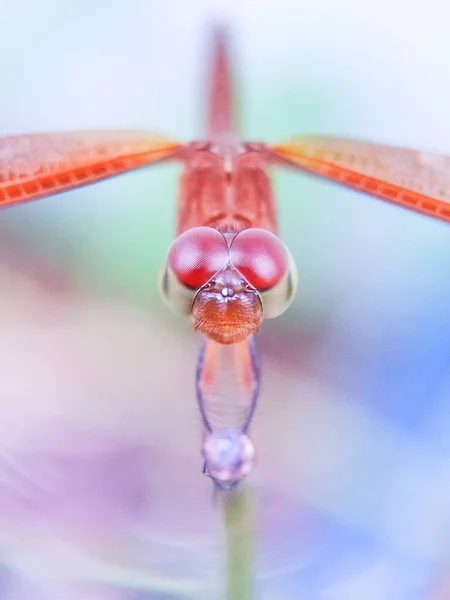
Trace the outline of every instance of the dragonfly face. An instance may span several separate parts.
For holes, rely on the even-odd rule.
[[[192,305],[192,317],[194,328],[216,342],[223,344],[231,344],[245,340],[250,335],[258,330],[263,319],[263,309],[261,299],[257,291],[229,262],[226,267],[220,271],[204,286],[197,292]]]
[[[195,329],[220,344],[230,344],[242,341],[259,329],[263,318],[273,318],[285,312],[295,295],[297,278],[295,264],[284,243],[274,234],[264,229],[254,228],[236,232],[223,231],[210,227],[194,227],[181,234],[171,246],[162,279],[162,292],[170,307],[178,313],[191,315]]]

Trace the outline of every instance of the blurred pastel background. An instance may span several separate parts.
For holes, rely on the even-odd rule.
[[[200,474],[200,425],[195,406],[193,377],[198,341],[187,322],[168,313],[158,293],[157,276],[173,233],[177,167],[162,165],[84,189],[0,212],[0,598],[7,600],[132,600],[219,599],[223,597],[223,533],[219,515],[211,500],[210,482]],[[259,453],[258,468],[248,481],[256,499],[258,600],[443,600],[450,597],[446,574],[450,564],[450,241],[448,226],[317,180],[286,172],[274,173],[282,234],[296,259],[300,281],[298,297],[286,315],[265,325],[258,337],[264,368],[263,393],[254,431]],[[232,26],[243,134],[247,139],[277,141],[301,132],[331,133],[450,153],[449,8],[443,0],[416,4],[402,0],[231,1],[215,3],[204,0],[0,1],[0,134],[69,129],[136,127],[154,129],[185,140],[201,136],[208,25],[215,16],[223,16]]]

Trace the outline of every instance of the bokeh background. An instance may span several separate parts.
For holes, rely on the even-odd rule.
[[[159,600],[223,598],[223,531],[217,508],[212,504],[210,482],[199,473],[200,422],[195,409],[193,374],[199,341],[185,321],[170,314],[158,294],[157,275],[173,234],[177,166],[159,166],[74,192],[0,212],[0,551],[0,597],[9,600]],[[282,235],[297,260],[300,282],[297,300],[285,316],[264,325],[258,338],[264,369],[264,387],[255,427],[260,462],[249,482],[256,498],[258,598],[265,600],[442,600],[450,596],[446,575],[450,557],[450,238],[448,226],[306,176],[278,171],[274,174]],[[287,0],[208,2],[204,0],[79,0],[71,2],[0,1],[0,134],[108,127],[151,128],[185,140],[201,136],[208,27],[216,16],[224,17],[231,26],[243,133],[247,139],[276,141],[301,132],[331,133],[450,153],[449,6],[442,0],[416,4],[402,0],[316,0],[313,4]]]

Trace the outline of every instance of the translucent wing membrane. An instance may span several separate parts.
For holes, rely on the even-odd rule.
[[[393,203],[444,221],[450,221],[450,157],[424,152],[350,139],[318,136],[297,137],[285,143],[270,146],[271,153],[277,160],[300,168]]]
[[[101,131],[90,131],[21,135],[0,137],[0,206],[26,202],[92,183],[147,165],[176,156],[183,146],[179,143],[146,131],[121,130],[115,131]]]

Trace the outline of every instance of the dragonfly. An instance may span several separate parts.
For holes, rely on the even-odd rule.
[[[276,144],[241,140],[236,125],[228,37],[225,29],[219,27],[213,32],[207,90],[206,136],[186,143],[148,130],[96,130],[12,135],[0,137],[0,206],[4,207],[32,201],[91,184],[147,166],[176,161],[181,164],[175,238],[168,251],[160,281],[161,294],[172,310],[191,319],[194,330],[203,336],[195,377],[196,398],[203,425],[202,470],[220,490],[232,489],[253,470],[255,459],[255,450],[250,431],[260,392],[261,372],[254,339],[264,320],[276,318],[285,312],[293,300],[297,287],[297,273],[294,259],[279,235],[275,199],[270,170],[274,167],[293,169],[301,174],[312,174],[361,192],[360,198],[371,196],[437,220],[450,222],[450,157],[355,139],[314,135],[298,136]],[[246,410],[241,422],[230,427],[213,424],[208,398],[221,370],[220,351],[229,349],[242,383]]]

